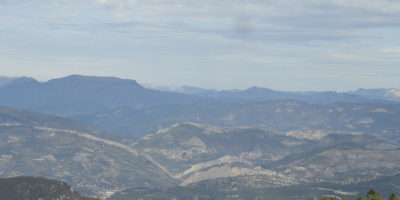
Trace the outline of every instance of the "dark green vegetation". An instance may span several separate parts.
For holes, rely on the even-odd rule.
[[[71,189],[71,186],[66,183],[61,181],[53,180],[37,177],[15,177],[13,178],[0,178],[0,200],[36,200],[40,199],[45,200],[97,200],[94,198],[86,197]]]

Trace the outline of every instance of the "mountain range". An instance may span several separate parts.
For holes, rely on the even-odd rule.
[[[332,91],[327,91],[319,92],[315,91],[295,92],[280,91],[264,88],[254,86],[244,90],[232,89],[234,90],[223,90],[219,91],[215,89],[206,89],[195,87],[183,86],[183,87],[171,89],[165,88],[159,88],[160,90],[188,94],[203,97],[213,97],[227,101],[264,101],[288,99],[304,101],[311,103],[326,104],[339,101],[354,102],[379,102],[376,100],[381,100],[381,102],[400,102],[400,93],[399,89],[391,88],[387,89],[383,88],[379,89],[365,89],[361,88],[354,91],[342,92],[340,93]]]
[[[0,105],[7,106],[33,111],[50,114],[56,114],[62,116],[91,113],[122,106],[129,106],[135,108],[140,108],[163,104],[179,104],[192,103],[198,101],[198,97],[182,94],[158,91],[144,88],[135,81],[110,77],[92,77],[86,76],[73,75],[66,77],[52,80],[45,82],[39,82],[34,79],[25,77],[16,79],[12,81],[0,88]]]
[[[362,90],[358,90],[354,92],[341,93],[333,92],[289,92],[277,91],[265,88],[253,87],[243,91],[239,90],[226,91],[206,90],[197,87],[197,92],[187,92],[193,90],[185,87],[177,92],[167,91],[161,91],[144,87],[133,80],[110,77],[100,77],[76,75],[72,75],[67,77],[53,79],[46,82],[40,82],[32,78],[26,77],[12,78],[0,77],[0,105],[49,114],[55,114],[61,116],[67,116],[98,113],[108,110],[126,106],[137,109],[147,108],[160,105],[183,104],[188,104],[213,101],[222,102],[261,102],[275,100],[297,100],[315,104],[328,104],[341,101],[357,103],[394,103],[400,101],[398,90],[392,89]]]
[[[220,91],[186,87],[176,91],[161,91],[143,87],[135,81],[110,77],[72,76],[41,82],[31,78],[0,78],[0,171],[0,178],[23,177],[4,181],[28,179],[50,185],[53,189],[42,191],[43,187],[35,188],[30,185],[14,186],[11,191],[23,187],[20,191],[30,191],[47,194],[56,191],[76,191],[85,195],[108,199],[303,199],[314,196],[331,195],[342,197],[353,197],[373,186],[388,195],[392,192],[400,193],[400,108],[397,89],[387,89],[359,90],[345,93],[327,92],[285,92],[255,87],[244,90]],[[48,182],[44,179],[36,179],[31,177],[43,177],[68,182],[71,186],[63,182]],[[73,192],[64,195],[80,195]]]
[[[283,188],[302,187],[314,192],[316,185],[327,185],[328,192],[320,191],[314,194],[330,194],[334,191],[361,184],[358,188],[363,189],[368,186],[363,185],[384,176],[391,177],[400,174],[400,146],[398,142],[381,139],[371,134],[352,131],[302,130],[282,132],[273,129],[250,126],[228,127],[220,127],[189,122],[177,124],[135,140],[113,140],[105,137],[100,133],[70,120],[58,117],[33,113],[2,107],[0,111],[1,124],[0,129],[0,177],[29,176],[39,176],[66,181],[75,189],[83,194],[105,198],[115,194],[109,199],[118,198],[129,199],[133,195],[152,195],[160,190],[188,190],[190,195],[193,191],[203,191],[204,184],[224,188],[231,184],[230,190],[225,189],[227,193],[216,193],[219,195],[237,193],[241,196],[254,191],[279,191]],[[364,191],[353,189],[351,194]],[[396,187],[392,187],[395,192],[399,192]]]

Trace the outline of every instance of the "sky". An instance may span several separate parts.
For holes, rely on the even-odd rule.
[[[361,88],[400,88],[400,0],[216,0],[0,0],[0,76],[30,76],[42,81],[74,74],[101,76],[113,76],[137,80],[140,83],[159,86],[181,86],[185,85],[221,89],[241,89],[256,86],[288,91],[323,90],[346,91]]]

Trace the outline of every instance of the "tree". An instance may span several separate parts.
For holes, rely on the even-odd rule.
[[[396,195],[393,193],[392,193],[389,198],[389,200],[400,200],[400,197]]]
[[[367,193],[366,200],[384,200],[380,195],[377,191],[376,193],[373,189],[369,189],[371,190]]]
[[[371,188],[367,193],[367,198],[370,196],[371,197],[376,195],[376,192]]]

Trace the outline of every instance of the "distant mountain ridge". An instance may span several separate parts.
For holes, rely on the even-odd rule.
[[[185,104],[200,101],[199,97],[169,92],[163,92],[142,87],[136,81],[111,77],[97,77],[76,75],[72,75],[67,77],[51,80],[43,83],[30,78],[20,78],[12,81],[0,88],[0,105],[7,106],[44,113],[56,114],[63,116],[99,112],[104,110],[122,106],[128,106],[136,108],[140,108],[165,104]]]
[[[391,98],[387,95],[371,95],[367,92],[341,92],[329,91],[317,92],[313,91],[307,92],[293,92],[279,91],[266,88],[256,87],[255,86],[244,90],[223,90],[221,91],[204,89],[193,87],[188,87],[186,86],[175,90],[175,91],[187,94],[195,95],[201,97],[212,97],[221,100],[231,102],[258,102],[276,100],[297,100],[317,104],[328,104],[336,102],[368,103],[393,103],[400,100],[400,92],[397,90],[398,98]],[[390,91],[394,92],[392,88],[384,91],[378,90],[384,93]],[[365,91],[374,91],[372,89]]]
[[[350,93],[352,94],[359,95],[369,98],[376,99],[386,100],[399,102],[400,100],[400,89],[391,88],[387,89],[362,89],[362,88],[355,91],[351,91]]]
[[[399,96],[400,92],[394,89],[376,90],[365,90],[345,93],[329,92],[288,92],[272,90],[267,88],[254,87],[244,90],[234,90],[220,91],[186,86],[171,91],[151,89],[142,86],[134,80],[111,77],[100,77],[92,76],[72,75],[66,77],[54,79],[44,82],[40,82],[32,78],[26,77],[12,78],[0,77],[0,105],[7,106],[43,113],[54,114],[62,116],[68,116],[97,113],[103,111],[121,107],[130,107],[138,109],[162,105],[181,104],[190,104],[202,102],[236,102],[240,103],[253,102],[260,102],[276,100],[296,100],[316,104],[328,104],[336,102],[371,103],[393,103],[400,102]]]
[[[11,78],[5,77],[0,77],[0,105],[38,112],[66,116],[95,113],[124,106],[138,109],[161,105],[176,104],[189,104],[208,101],[227,102],[259,102],[275,100],[297,100],[317,104],[328,104],[336,102],[371,103],[393,103],[400,102],[398,90],[388,89],[384,91],[366,90],[345,93],[329,92],[288,92],[272,90],[267,88],[254,87],[244,90],[235,90],[221,91],[185,86],[179,89],[168,91],[145,88],[134,80],[111,77],[103,77],[76,75],[69,76],[50,80],[46,82],[40,82],[32,78],[26,77]]]

